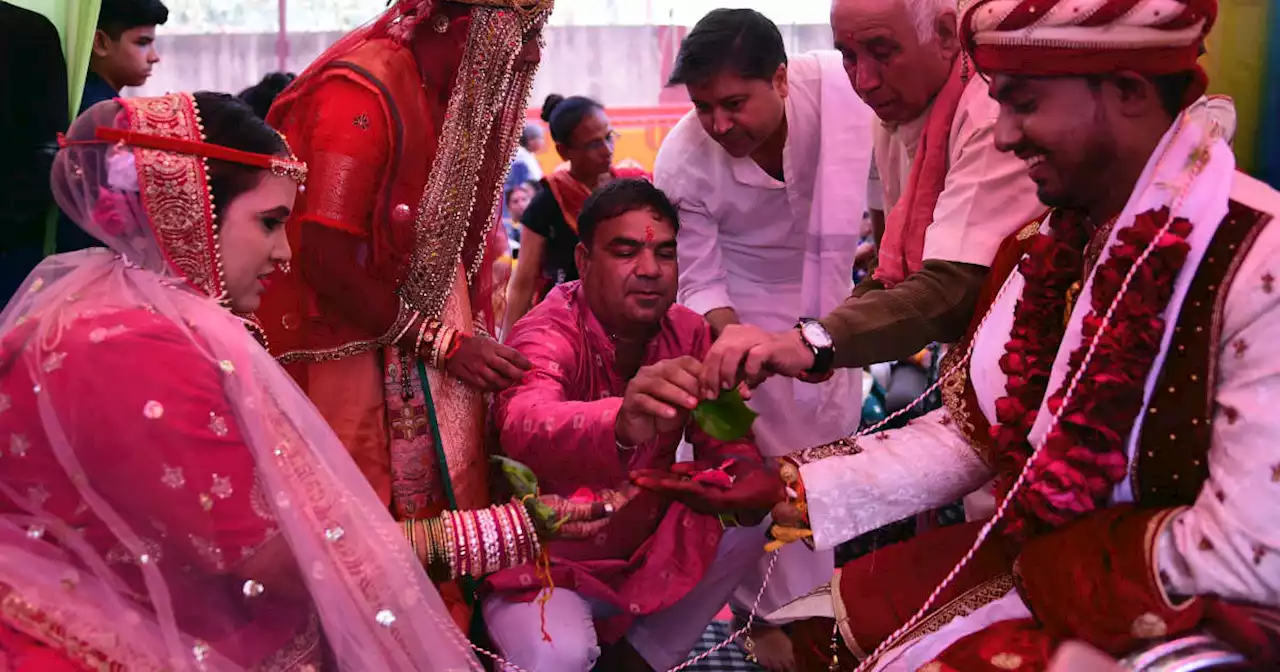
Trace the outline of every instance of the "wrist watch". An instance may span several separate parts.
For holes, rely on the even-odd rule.
[[[802,341],[814,355],[814,365],[804,373],[811,377],[824,376],[831,372],[834,360],[834,346],[833,341],[829,333],[821,323],[816,318],[801,318],[796,326],[800,333]]]

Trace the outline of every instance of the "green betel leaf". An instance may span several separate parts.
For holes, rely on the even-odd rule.
[[[720,441],[736,441],[746,436],[758,414],[746,405],[736,387],[722,392],[715,400],[704,400],[694,408],[693,417],[701,429],[714,438]]]
[[[537,478],[527,466],[515,460],[501,456],[491,456],[491,461],[499,464],[504,475],[510,483],[516,498],[520,499],[530,495],[536,495],[538,486]]]
[[[565,521],[558,518],[554,509],[536,498],[538,491],[538,481],[532,470],[520,462],[503,456],[491,456],[491,461],[498,464],[511,486],[516,498],[521,500],[542,534],[554,534]]]

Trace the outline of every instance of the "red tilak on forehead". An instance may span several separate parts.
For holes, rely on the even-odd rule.
[[[646,225],[645,230],[645,242],[648,243],[655,241],[655,231],[651,225]]]

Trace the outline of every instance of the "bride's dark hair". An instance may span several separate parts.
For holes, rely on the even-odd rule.
[[[248,104],[230,94],[203,91],[193,93],[202,122],[206,142],[248,152],[270,155],[287,155],[287,147],[280,135],[257,116]],[[209,181],[216,213],[243,193],[255,187],[265,173],[263,169],[244,165],[209,159]]]

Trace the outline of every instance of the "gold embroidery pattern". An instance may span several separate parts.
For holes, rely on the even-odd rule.
[[[275,522],[275,517],[272,512],[272,506],[264,491],[260,480],[255,477],[250,493],[250,506],[254,513],[261,519],[270,522]]]
[[[841,580],[843,569],[838,567],[835,571],[832,581],[827,587],[832,600],[833,612],[840,635],[850,653],[859,661],[865,660],[868,655],[866,651],[860,647],[848,623],[849,618],[846,606],[843,601],[838,590]]]
[[[274,400],[269,397],[263,414],[271,433],[280,439],[280,447],[275,451],[275,460],[285,490],[273,494],[273,511],[283,507],[302,524],[313,530],[345,529],[346,533],[340,541],[323,545],[327,561],[342,571],[347,583],[356,593],[354,597],[369,607],[370,615],[389,605],[400,605],[402,593],[392,592],[406,587],[389,585],[383,576],[375,575],[388,564],[371,562],[362,554],[375,549],[401,548],[404,544],[396,526],[356,526],[353,521],[374,519],[385,515],[385,510],[375,511],[358,508],[357,503],[332,486],[317,458],[309,449],[293,450],[287,446],[304,444],[302,439]],[[389,554],[400,576],[411,576],[422,570],[411,563],[411,555],[407,552]],[[320,560],[310,570],[313,576],[324,573],[326,562]]]
[[[804,449],[791,454],[786,458],[799,467],[809,463],[837,456],[848,456],[860,454],[864,450],[857,443],[855,437],[847,437],[825,445]]]
[[[934,612],[897,640],[891,651],[900,649],[909,643],[938,631],[956,618],[969,615],[988,604],[1002,598],[1015,588],[1012,574],[1005,574],[989,580],[964,593]],[[873,668],[880,658],[868,662],[868,669]]]
[[[88,623],[103,622],[101,616],[76,611],[87,608],[58,596],[52,601],[24,595],[9,585],[0,584],[0,621],[41,642],[86,669],[105,672],[123,672],[127,670],[160,670],[168,668],[168,662],[151,656],[148,652],[133,649],[115,633],[98,630]],[[49,604],[44,608],[33,600]]]
[[[467,282],[472,281],[484,257],[485,238],[496,220],[494,213],[520,132],[537,65],[518,62],[526,34],[544,24],[551,7],[540,6],[528,12],[512,12],[478,7],[471,12],[471,26],[428,181],[417,212],[415,246],[407,278],[399,292],[409,305],[431,318],[439,318],[450,293],[453,275],[460,262],[465,265]]]
[[[209,191],[207,165],[204,158],[135,146],[134,151],[143,203],[154,235],[171,268],[205,295],[219,299],[225,292],[218,252],[212,198]],[[129,119],[130,131],[195,141],[203,141],[201,122],[193,98],[188,94],[171,94],[153,98],[121,99]]]
[[[276,359],[282,364],[288,364],[301,361],[316,362],[332,361],[363,353],[378,348],[381,344],[377,341],[358,341],[335,348],[312,350],[303,349],[290,351],[281,355]]]
[[[280,670],[299,670],[306,666],[313,666],[313,669],[320,669],[323,662],[323,653],[320,646],[320,630],[318,617],[312,612],[305,627],[282,649],[252,668],[252,672],[270,672]]]

